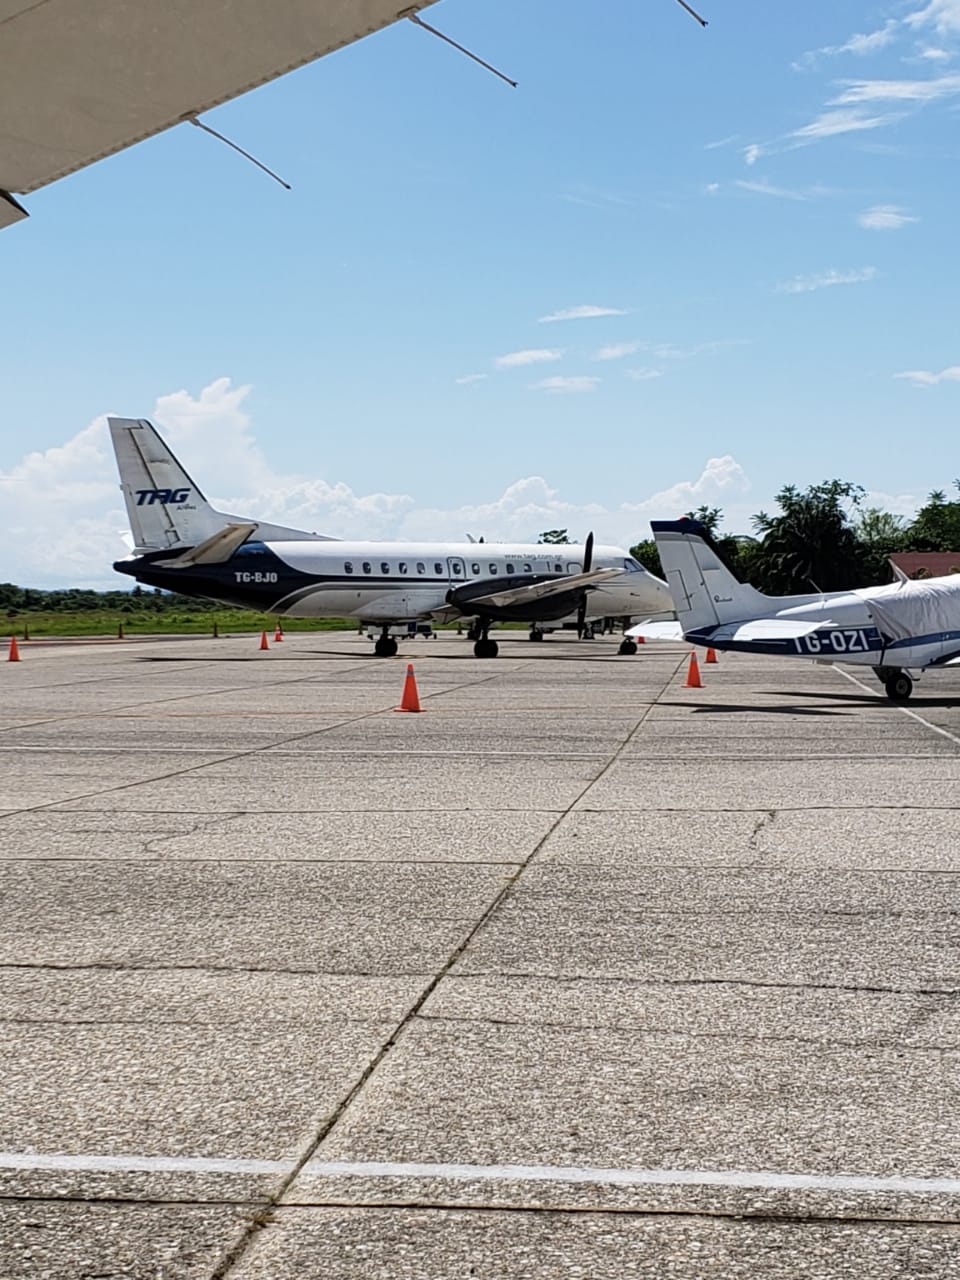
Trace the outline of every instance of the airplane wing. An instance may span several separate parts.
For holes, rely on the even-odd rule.
[[[542,599],[597,585],[604,580],[622,575],[622,569],[602,568],[517,588],[509,588],[483,596],[474,597],[464,603],[464,610],[467,606],[480,605],[487,607],[504,607],[531,602]]]
[[[10,193],[25,194],[195,116],[431,5],[435,0],[233,0],[210,3],[181,0],[0,0],[0,229],[28,215]]]
[[[710,633],[710,640],[745,642],[767,640],[779,640],[803,637],[822,629],[835,628],[838,624],[829,618],[817,621],[796,621],[788,619],[768,618],[760,618],[741,623],[720,626]]]
[[[225,563],[235,551],[259,527],[255,521],[244,523],[229,523],[199,544],[173,559],[155,562],[160,566],[167,568],[185,568],[200,564],[214,564]]]

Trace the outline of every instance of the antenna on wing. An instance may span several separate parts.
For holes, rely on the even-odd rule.
[[[265,165],[237,144],[194,116],[187,116],[188,122],[221,141],[236,151],[264,172],[287,190],[292,190],[292,186]]]
[[[424,29],[450,45],[477,63],[514,88],[518,87],[518,83],[510,78],[475,54],[420,18],[418,14],[412,13],[407,16],[411,22]]]
[[[706,27],[708,25],[707,21],[703,18],[684,0],[677,0],[681,7],[687,11],[695,20],[699,22],[702,27]]]

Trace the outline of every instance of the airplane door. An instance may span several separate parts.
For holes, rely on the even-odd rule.
[[[567,573],[571,575],[582,573],[582,565],[578,562],[567,562],[566,569]]]
[[[466,580],[466,572],[464,562],[460,557],[451,557],[447,559],[448,574],[451,585],[463,584]]]

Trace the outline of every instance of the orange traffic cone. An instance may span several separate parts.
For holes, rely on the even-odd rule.
[[[414,668],[412,663],[408,662],[400,706],[394,708],[395,711],[404,712],[422,712],[419,700],[417,687],[414,674]]]
[[[266,631],[264,630],[261,634],[261,638],[259,648],[261,651],[270,649],[269,648]]]
[[[274,638],[274,642],[281,642],[284,638],[280,624],[278,623],[275,631]]]
[[[691,688],[703,688],[700,675],[698,662],[695,651],[691,651],[686,679],[684,687]]]
[[[705,660],[706,664],[717,664],[718,660],[716,650],[708,647]]]
[[[15,662],[20,660],[19,651],[17,641],[15,636],[11,636],[10,640],[8,661]]]

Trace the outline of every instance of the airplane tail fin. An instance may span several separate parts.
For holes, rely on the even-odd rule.
[[[323,535],[232,515],[214,509],[149,421],[109,417],[108,421],[136,553],[209,545],[211,555],[215,540],[218,554],[250,537],[274,541],[334,541]],[[229,539],[216,538],[226,530],[230,531]],[[239,531],[242,527],[248,531],[241,537]]]
[[[215,534],[229,522],[213,509],[149,421],[110,417],[108,421],[136,553],[197,545]]]
[[[684,634],[728,622],[746,621],[770,612],[775,602],[751,586],[740,582],[725,564],[710,544],[708,531],[697,521],[685,518],[677,521],[654,521],[651,525],[663,569],[672,594],[678,618]]]

